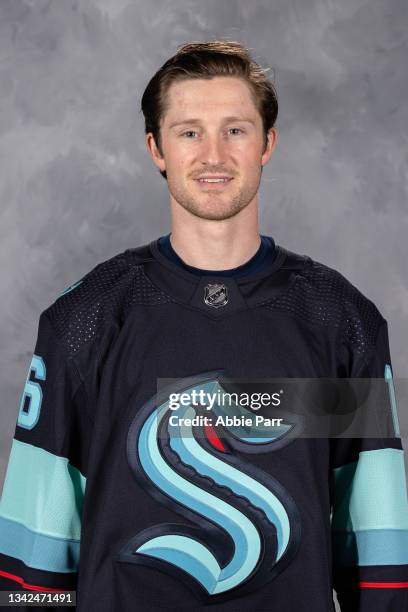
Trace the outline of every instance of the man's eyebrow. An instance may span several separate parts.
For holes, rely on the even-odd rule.
[[[198,118],[189,118],[191,119],[186,119],[174,122],[170,124],[169,129],[182,125],[189,124],[189,125],[194,124],[199,124],[203,122]],[[223,123],[236,122],[246,122],[255,125],[255,122],[250,118],[235,116],[228,116],[223,119]]]

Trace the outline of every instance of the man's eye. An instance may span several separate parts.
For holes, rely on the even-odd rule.
[[[239,128],[230,128],[230,131],[233,130],[237,131],[242,133],[242,130]]]
[[[187,134],[196,134],[196,132],[194,131],[187,131],[183,133],[182,132],[182,136],[185,136]]]

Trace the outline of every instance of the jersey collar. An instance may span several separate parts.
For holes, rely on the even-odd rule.
[[[238,311],[254,307],[287,291],[297,278],[296,270],[303,268],[309,258],[293,253],[276,244],[277,253],[275,259],[260,272],[237,277],[209,275],[198,276],[182,268],[162,254],[159,247],[158,238],[143,246],[127,251],[134,256],[139,256],[144,272],[153,284],[173,300],[195,310],[199,310],[211,318],[215,319],[222,318]]]

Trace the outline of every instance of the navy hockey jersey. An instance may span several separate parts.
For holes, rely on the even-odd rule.
[[[173,610],[324,612],[334,611],[332,592],[334,586],[343,611],[398,612],[408,609],[408,509],[403,452],[399,437],[324,438],[286,437],[255,441],[209,424],[191,426],[186,436],[173,434],[168,395],[176,379],[182,387],[216,388],[219,371],[231,379],[392,377],[386,321],[375,306],[336,270],[279,246],[275,261],[261,272],[239,278],[196,276],[169,261],[154,242],[127,250],[97,265],[40,314],[36,343],[22,396],[0,504],[0,589],[5,590],[76,590],[78,611],[121,612]],[[172,380],[168,390],[165,382],[158,390],[158,380]],[[206,406],[194,407],[193,415]]]

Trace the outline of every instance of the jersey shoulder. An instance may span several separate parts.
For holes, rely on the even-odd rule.
[[[118,328],[122,326],[133,304],[151,304],[160,303],[168,299],[162,291],[154,286],[143,270],[143,264],[149,257],[148,244],[134,249],[127,249],[99,263],[80,279],[65,289],[42,313],[49,319],[60,342],[69,356],[76,354],[84,346],[99,339],[112,325]]]
[[[303,256],[289,251],[289,267],[292,260],[298,263],[301,258],[303,263],[294,270],[295,278],[285,293],[271,301],[271,307],[287,311],[311,324],[337,329],[339,338],[341,342],[348,344],[358,352],[367,352],[375,343],[379,329],[385,320],[381,313],[373,301],[359,289],[338,270],[308,256]]]

